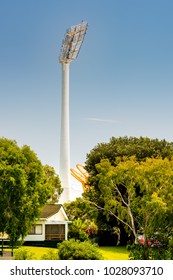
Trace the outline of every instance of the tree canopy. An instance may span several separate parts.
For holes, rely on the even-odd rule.
[[[151,236],[156,232],[164,231],[173,228],[173,222],[172,218],[173,210],[173,160],[169,161],[168,159],[146,159],[146,161],[141,162],[137,162],[135,158],[131,158],[120,162],[116,167],[112,166],[108,160],[102,160],[96,167],[98,171],[98,176],[99,182],[98,186],[102,195],[102,199],[104,203],[104,213],[113,215],[129,229],[133,232],[134,238],[137,241],[137,234],[138,230],[143,232],[146,237],[146,239]]]
[[[0,232],[8,234],[13,245],[19,238],[24,238],[27,234],[40,212],[40,208],[51,198],[55,191],[55,187],[60,192],[62,191],[59,179],[51,167],[43,166],[35,153],[31,150],[29,146],[25,145],[21,148],[17,145],[16,141],[11,140],[4,138],[0,138]]]
[[[96,217],[98,225],[100,224],[100,219],[105,225],[115,226],[123,226],[127,231],[132,232],[135,241],[140,230],[144,233],[146,240],[152,236],[155,232],[163,233],[166,228],[171,235],[173,208],[173,160],[173,144],[165,140],[151,139],[142,137],[138,138],[132,137],[122,137],[116,138],[112,137],[109,143],[103,143],[99,144],[87,155],[86,166],[85,166],[89,173],[89,184],[91,187],[88,192],[84,193],[83,197],[99,210],[99,214]]]
[[[91,186],[91,191],[85,194],[91,198],[92,195],[95,202],[100,196],[100,192],[98,188],[98,176],[97,178],[98,171],[96,167],[99,162],[104,159],[108,159],[112,166],[116,166],[122,159],[127,158],[134,156],[138,162],[146,160],[146,158],[156,158],[165,159],[163,158],[171,159],[173,156],[173,143],[170,143],[165,140],[152,139],[145,137],[120,137],[118,138],[112,137],[108,143],[101,143],[94,147],[87,155],[85,167],[89,173],[89,180],[88,184]]]
[[[151,139],[147,137],[123,137],[118,138],[112,137],[108,143],[100,143],[95,146],[87,155],[86,164],[86,168],[92,175],[95,171],[97,173],[95,168],[95,164],[99,163],[101,159],[108,158],[112,165],[116,165],[116,158],[118,157],[120,158],[125,156],[129,157],[135,155],[136,159],[139,161],[143,160],[147,158],[155,158],[159,157],[163,158],[168,158],[170,159],[173,155],[173,142],[170,143],[165,140]]]

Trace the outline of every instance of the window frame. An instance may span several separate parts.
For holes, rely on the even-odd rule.
[[[29,235],[42,235],[43,233],[43,225],[41,224],[37,224],[33,225],[33,226],[30,232],[29,231]],[[37,228],[40,227],[41,231],[40,229],[38,233],[37,232]]]

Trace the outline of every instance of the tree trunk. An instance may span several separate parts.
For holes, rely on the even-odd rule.
[[[144,260],[149,260],[149,251],[148,240],[146,236],[144,234],[144,244],[143,248],[144,252]]]

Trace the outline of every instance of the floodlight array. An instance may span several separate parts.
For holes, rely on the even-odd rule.
[[[83,23],[73,26],[72,26],[68,29],[67,29],[65,37],[62,43],[59,59],[59,62],[62,63],[68,63],[76,59],[78,55],[82,44],[85,36],[88,24],[87,22],[81,22]]]

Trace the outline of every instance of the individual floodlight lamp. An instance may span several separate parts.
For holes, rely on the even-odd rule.
[[[60,203],[67,202],[71,200],[71,196],[70,173],[70,143],[69,112],[69,66],[72,61],[76,59],[78,55],[86,33],[88,23],[83,21],[82,23],[71,27],[67,29],[65,37],[62,44],[59,57],[59,61],[62,65],[62,89],[61,112],[61,123],[60,146],[60,161],[59,172],[61,183],[63,190],[63,192],[60,197]]]

